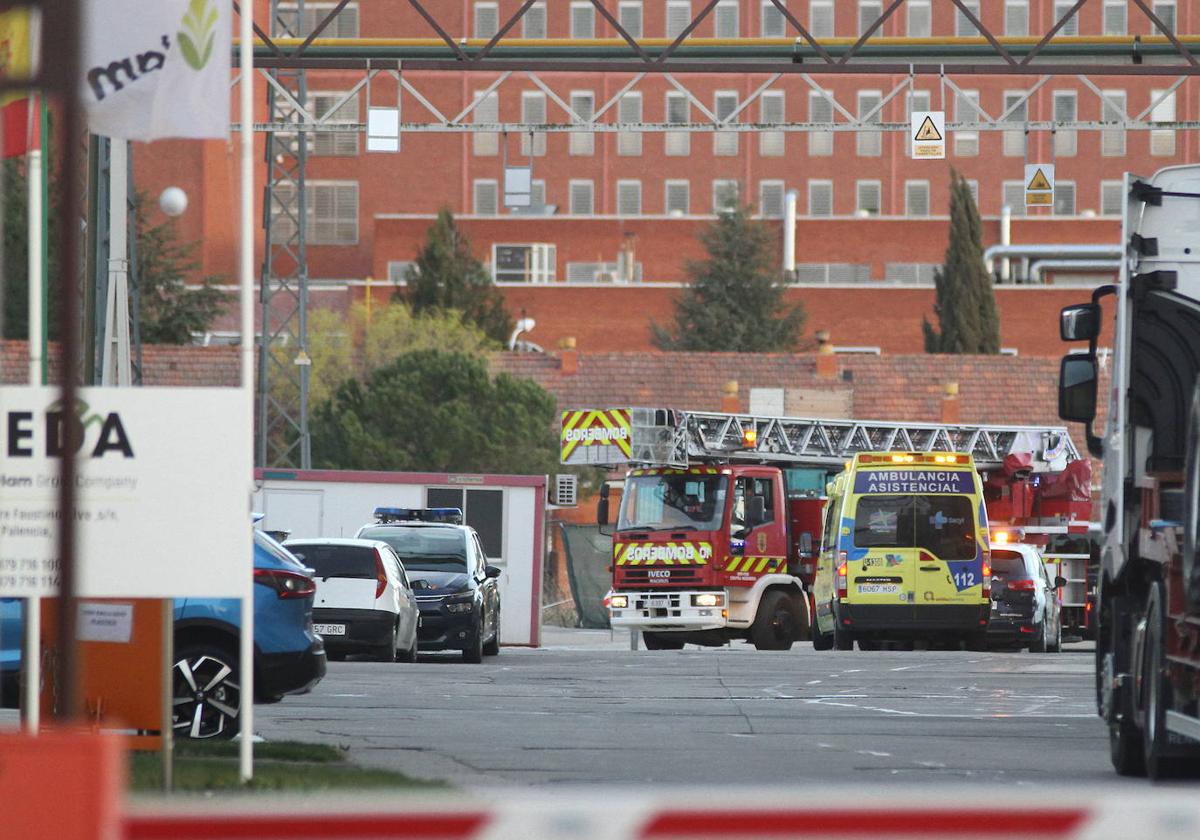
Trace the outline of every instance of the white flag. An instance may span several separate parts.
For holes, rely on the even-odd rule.
[[[88,0],[82,5],[85,12],[82,94],[88,111],[89,129],[94,133],[117,138],[146,141],[161,138],[225,138],[229,136],[231,64],[232,4],[229,0]]]

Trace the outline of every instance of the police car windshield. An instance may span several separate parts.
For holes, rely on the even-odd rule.
[[[854,525],[854,546],[862,548],[923,548],[942,560],[967,560],[976,558],[975,523],[972,500],[967,496],[909,495],[865,495],[859,498]]]
[[[626,480],[617,530],[632,530],[643,529],[714,530],[719,528],[723,513],[727,481],[726,476],[690,473],[632,476]]]
[[[381,540],[389,544],[398,554],[409,572],[416,570],[456,572],[467,572],[466,533],[456,528],[442,527],[389,525],[363,529],[360,538]]]

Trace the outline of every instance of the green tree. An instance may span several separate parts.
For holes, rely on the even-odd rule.
[[[3,287],[0,292],[0,338],[13,339],[28,339],[28,254],[26,162],[24,158],[13,158],[0,163],[2,170],[3,216]],[[47,302],[50,308],[48,323],[53,336],[57,331],[57,310],[63,296],[54,292],[54,285],[58,280],[58,253],[55,227],[52,223],[46,233],[49,238],[49,254],[48,275],[52,287]],[[56,193],[52,188],[49,193],[52,202]]]
[[[991,278],[984,267],[980,219],[967,182],[952,170],[950,194],[950,230],[944,265],[935,272],[936,295],[934,308],[939,329],[935,330],[926,319],[922,324],[926,351],[931,353],[982,354],[997,354],[1000,348],[999,321]]]
[[[673,327],[667,328],[651,322],[652,340],[659,349],[684,351],[779,352],[796,348],[806,317],[802,303],[785,304],[785,286],[781,281],[775,235],[766,225],[751,218],[749,207],[721,214],[699,237],[709,255],[706,260],[688,262],[687,272],[691,282],[676,301]]]
[[[406,275],[407,291],[397,289],[396,296],[407,301],[415,314],[437,311],[457,310],[464,322],[475,324],[488,336],[500,342],[507,341],[513,326],[512,318],[485,268],[472,254],[469,240],[456,225],[450,210],[443,208],[427,233],[426,242]]]
[[[185,344],[191,341],[193,332],[205,332],[233,299],[214,285],[214,278],[206,278],[197,286],[186,285],[183,278],[199,269],[196,257],[197,242],[182,242],[179,238],[175,220],[169,217],[155,226],[149,223],[146,196],[139,194],[135,200],[136,252],[137,262],[135,276],[138,291],[141,338],[145,344]]]
[[[461,352],[427,349],[404,353],[389,364],[372,372],[364,381],[349,379],[314,414],[311,424],[314,464],[323,468],[452,472],[546,473],[555,470],[558,458],[557,442],[550,430],[556,415],[555,400],[536,383],[502,374],[491,378],[484,358]]]

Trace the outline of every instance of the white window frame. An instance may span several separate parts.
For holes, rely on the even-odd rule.
[[[348,4],[321,34],[321,38],[351,38],[358,37],[361,29],[361,15],[358,2],[353,2]],[[305,16],[308,20],[298,20],[299,37],[305,38],[315,27],[337,4],[332,2],[305,2]],[[280,16],[289,14],[298,15],[298,3],[280,3],[278,10]],[[347,34],[340,33],[340,23],[343,15],[354,20],[353,32]],[[277,29],[273,20],[271,28],[273,35],[281,37],[283,32]]]
[[[1178,13],[1176,0],[1157,0],[1151,4],[1152,10],[1156,16],[1166,24],[1168,29],[1174,35],[1177,31],[1177,17]],[[1157,35],[1161,34],[1157,27],[1151,24],[1152,30],[1151,34]],[[1167,18],[1166,11],[1170,9],[1169,20]]]
[[[979,30],[966,16],[957,6],[954,7],[955,19],[955,36],[960,37],[976,37],[981,34]],[[982,21],[980,14],[980,4],[979,0],[963,0],[963,5],[970,9],[975,18]]]
[[[1009,205],[1012,216],[1026,216],[1026,209],[1024,200],[1025,192],[1025,184],[1023,180],[1004,180],[1001,185],[1001,206]],[[1010,201],[1010,195],[1014,200]]]
[[[690,156],[690,132],[686,130],[664,131],[664,155],[669,156]],[[672,117],[672,103],[682,103],[683,109],[684,122],[690,122],[691,101],[686,94],[680,91],[667,91],[664,100],[664,122],[668,124],[676,124]]]
[[[808,134],[808,153],[810,157],[824,157],[831,156],[834,151],[834,132],[814,130]],[[817,122],[814,112],[816,104],[829,110],[830,123],[836,119],[832,103],[818,91],[809,91],[809,116],[810,122]]]
[[[358,180],[319,180],[306,182],[307,198],[306,205],[309,216],[306,229],[307,244],[315,246],[353,246],[358,244],[359,240],[361,190]],[[319,226],[323,223],[317,214],[318,202],[316,192],[325,188],[351,188],[355,195],[353,227],[355,232],[351,238],[339,239],[336,235],[331,238],[320,235]],[[336,227],[342,221],[335,217],[332,222]]]
[[[759,101],[760,118],[763,123],[783,123],[786,118],[786,99],[784,91],[764,91],[760,96]],[[759,154],[763,157],[783,157],[786,151],[786,133],[781,130],[765,130],[759,133],[760,145]],[[777,112],[777,117],[767,112],[769,108]]]
[[[960,92],[956,92],[953,100],[955,105],[954,118],[955,122],[978,122],[981,118],[979,111],[975,106],[980,102],[978,90],[964,89]],[[979,132],[975,130],[954,130],[954,153],[956,157],[974,157],[979,155],[980,151]],[[964,102],[969,103],[960,109],[960,105]]]
[[[618,114],[618,122],[622,124],[641,123],[644,115],[642,93],[638,91],[626,92],[617,104]],[[642,132],[630,130],[622,130],[617,133],[617,156],[642,156]],[[636,103],[636,116],[630,119],[625,119],[621,113],[624,109],[626,102]]]
[[[932,33],[932,15],[929,0],[907,0],[906,7],[906,26],[905,31],[908,37],[930,37]],[[923,15],[923,20],[918,18]]]
[[[499,189],[499,182],[495,179],[473,179],[472,186],[472,215],[490,217],[500,215],[501,203],[502,198]],[[480,205],[480,188],[490,188],[493,192],[493,198],[495,206],[494,212],[481,212]]]
[[[570,37],[573,39],[591,39],[596,37],[595,32],[595,22],[596,18],[594,6],[589,2],[577,0],[573,0],[570,5]],[[587,32],[580,32],[577,27],[577,19],[576,14],[580,11],[584,11],[588,13],[587,18],[589,23]]]
[[[571,90],[569,96],[569,103],[573,111],[582,118],[591,119],[595,112],[595,92],[591,90]],[[569,133],[568,152],[570,156],[594,156],[595,138],[595,133],[577,131]],[[579,103],[584,100],[589,103],[585,113],[580,113],[581,108]]]
[[[491,0],[477,0],[472,7],[472,29],[473,37],[478,39],[483,38],[489,39],[495,35],[499,28],[500,24],[498,3]],[[484,10],[489,10],[495,13],[496,26],[496,30],[489,32],[485,32],[480,29],[479,20],[479,12]]]
[[[690,200],[690,181],[685,179],[669,179],[664,182],[664,214],[669,216],[674,214],[677,208],[672,208],[670,198],[672,188],[683,188],[685,201],[685,206],[680,210],[681,215],[690,215],[691,211]]]
[[[1173,157],[1176,153],[1176,132],[1172,129],[1154,129],[1150,131],[1149,149],[1151,156],[1162,157]],[[1177,114],[1177,91],[1172,91],[1162,102],[1158,102],[1151,111],[1149,118],[1151,122],[1174,122]],[[1166,93],[1166,89],[1151,90],[1150,100],[1152,104]]]
[[[1101,130],[1101,157],[1123,157],[1126,153],[1126,131],[1122,129],[1107,129]],[[1119,117],[1118,110],[1127,113],[1128,101],[1127,91],[1111,89],[1101,91],[1105,95],[1101,101],[1101,119],[1106,120],[1108,115]]]
[[[495,115],[494,123],[499,121],[499,91],[494,90],[484,96],[486,90],[476,90],[473,95],[475,100],[484,100],[477,103],[472,111],[471,117],[473,122],[493,122],[489,119],[481,119],[481,114],[487,115],[485,109],[490,110],[494,107]],[[499,134],[495,132],[474,132],[472,136],[472,148],[474,156],[482,157],[487,156],[495,156],[499,154]]]
[[[343,157],[357,156],[360,148],[358,131],[309,133],[309,153],[316,156]],[[321,118],[327,113],[318,107],[318,99],[329,98],[332,105],[345,96],[347,91],[311,90],[307,92],[307,108],[315,120]],[[359,122],[361,118],[360,97],[356,92],[337,111],[347,111],[346,115],[351,121]]]
[[[1070,180],[1056,179],[1054,193],[1054,203],[1052,212],[1054,216],[1071,217],[1078,215],[1078,195],[1076,182]],[[1071,205],[1070,212],[1059,212],[1059,201],[1069,192],[1071,199]]]
[[[544,124],[548,118],[546,94],[540,90],[526,90],[521,92],[521,115],[523,123],[530,124],[539,122]],[[528,157],[544,156],[546,152],[546,132],[527,132],[523,131],[520,136],[520,150],[522,155]],[[529,113],[533,103],[538,103],[541,113],[541,121]]]
[[[543,39],[547,38],[548,29],[547,8],[544,0],[540,0],[532,5],[522,16],[522,37],[526,39]],[[538,17],[535,13],[540,11],[540,34],[531,26],[531,22],[537,21]]]
[[[1029,36],[1029,0],[1005,0],[1004,11],[1004,35],[1009,36]],[[1023,12],[1023,19],[1019,25],[1013,26],[1012,13],[1018,14]]]
[[[883,4],[882,0],[859,0],[857,11],[857,36],[861,37],[867,30],[883,14]],[[868,17],[873,10],[873,16]]]
[[[834,216],[834,181],[827,179],[809,179],[807,186],[807,216],[815,218],[828,218]],[[819,213],[814,211],[814,193],[815,189],[825,189],[828,193],[828,213]]]
[[[568,181],[568,215],[575,216],[595,216],[595,185],[593,180],[589,179],[572,179]],[[577,187],[586,187],[588,190],[589,206],[586,212],[581,212],[576,208],[575,197],[575,191]]]
[[[719,215],[725,212],[735,212],[741,202],[740,185],[736,179],[714,179],[712,182],[712,211],[713,215]],[[722,190],[730,189],[732,187],[734,195],[734,201],[732,206],[723,206],[720,204],[719,197]]]
[[[624,218],[633,218],[643,215],[643,203],[642,182],[638,179],[619,179],[616,184],[614,207],[617,216]],[[622,210],[621,203],[622,188],[636,187],[637,193],[637,201],[638,207],[636,211],[632,213],[627,213]]]
[[[836,8],[833,0],[811,0],[809,26],[810,34],[816,39],[832,37],[836,36]],[[818,20],[818,10],[827,15],[828,26],[824,20]]]
[[[786,202],[786,191],[785,182],[780,179],[764,179],[759,182],[758,201],[758,216],[765,218],[783,218]],[[778,212],[768,213],[764,195],[767,189],[778,189],[780,198]]]
[[[856,214],[861,214],[863,210],[867,210],[871,216],[876,217],[883,215],[882,208],[883,201],[882,186],[882,182],[878,179],[860,179],[855,182],[856,190]],[[878,200],[877,202],[878,206],[874,213],[870,213],[870,209],[863,206],[863,188],[875,188]]]
[[[1128,34],[1128,5],[1127,0],[1105,0],[1102,6],[1102,34],[1120,36]],[[1114,15],[1114,22],[1116,25],[1110,26],[1110,13]],[[1119,21],[1115,19],[1119,14]]]
[[[1120,180],[1102,180],[1100,186],[1099,215],[1110,217],[1114,216],[1118,217],[1122,215],[1125,201],[1124,190],[1124,182]],[[1106,197],[1112,199],[1111,206]]]
[[[1058,128],[1053,135],[1054,152],[1057,157],[1074,157],[1077,153],[1077,130]],[[1073,90],[1055,90],[1052,94],[1052,119],[1058,121],[1058,104],[1059,100],[1072,102],[1070,118],[1064,117],[1064,122],[1078,120],[1078,92]]]
[[[1015,105],[1017,101],[1021,101],[1020,107],[1009,116],[1006,121],[1019,125],[1021,128],[1007,129],[1003,131],[1002,140],[1002,155],[1009,157],[1024,157],[1026,152],[1026,136],[1024,127],[1027,120],[1029,101],[1026,90],[1005,90],[1003,94],[1004,108],[1003,113],[1007,113]]]
[[[714,33],[715,38],[739,38],[741,24],[740,17],[739,0],[720,0],[712,13]],[[729,20],[732,20],[732,28],[729,27]],[[722,31],[723,27],[727,31]]]
[[[1053,5],[1051,25],[1055,23],[1069,10],[1075,5],[1075,0],[1055,0]],[[1076,11],[1059,31],[1057,35],[1068,36],[1075,36],[1079,34],[1079,15]]]
[[[856,117],[865,124],[871,124],[881,122],[883,108],[876,108],[882,100],[883,95],[881,90],[859,90],[856,95],[857,107]],[[881,131],[861,130],[856,132],[856,152],[857,156],[875,157],[882,156],[882,135]],[[875,108],[875,115],[868,121],[864,120],[865,115]]]
[[[644,10],[642,0],[621,0],[618,6],[618,21],[630,36],[636,39],[644,37]],[[636,14],[636,26],[631,24],[626,16],[627,11],[631,15]]]
[[[928,90],[915,89],[905,93],[906,118],[911,120],[911,116],[914,111],[931,111],[932,92]],[[920,102],[920,107],[913,107],[916,102]]]
[[[905,181],[905,216],[912,218],[925,218],[931,216],[931,205],[930,184],[929,180],[919,179]],[[909,191],[916,188],[924,189],[924,195],[925,211],[922,213],[914,213],[912,207],[912,196]]]
[[[664,37],[674,40],[690,24],[693,18],[692,0],[667,0],[664,18]],[[677,13],[681,10],[686,10],[685,15],[679,19],[684,22],[677,29],[672,26],[672,11]]]
[[[763,0],[760,4],[760,32],[762,38],[782,38],[787,37],[788,21],[770,0]],[[782,4],[786,7],[786,0],[781,0]]]
[[[738,131],[718,130],[713,132],[713,156],[738,156],[740,144]],[[735,90],[716,90],[713,97],[713,113],[718,121],[735,111],[740,103],[740,94]],[[736,124],[736,119],[731,124]]]

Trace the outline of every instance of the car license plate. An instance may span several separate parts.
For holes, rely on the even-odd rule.
[[[868,584],[857,584],[857,590],[859,594],[897,594],[900,590],[899,584],[891,583],[872,583]]]
[[[342,624],[314,624],[313,628],[315,632],[323,636],[342,636],[346,635],[346,625]]]
[[[670,607],[670,600],[666,598],[651,598],[646,601],[647,608],[656,609],[665,609]]]

